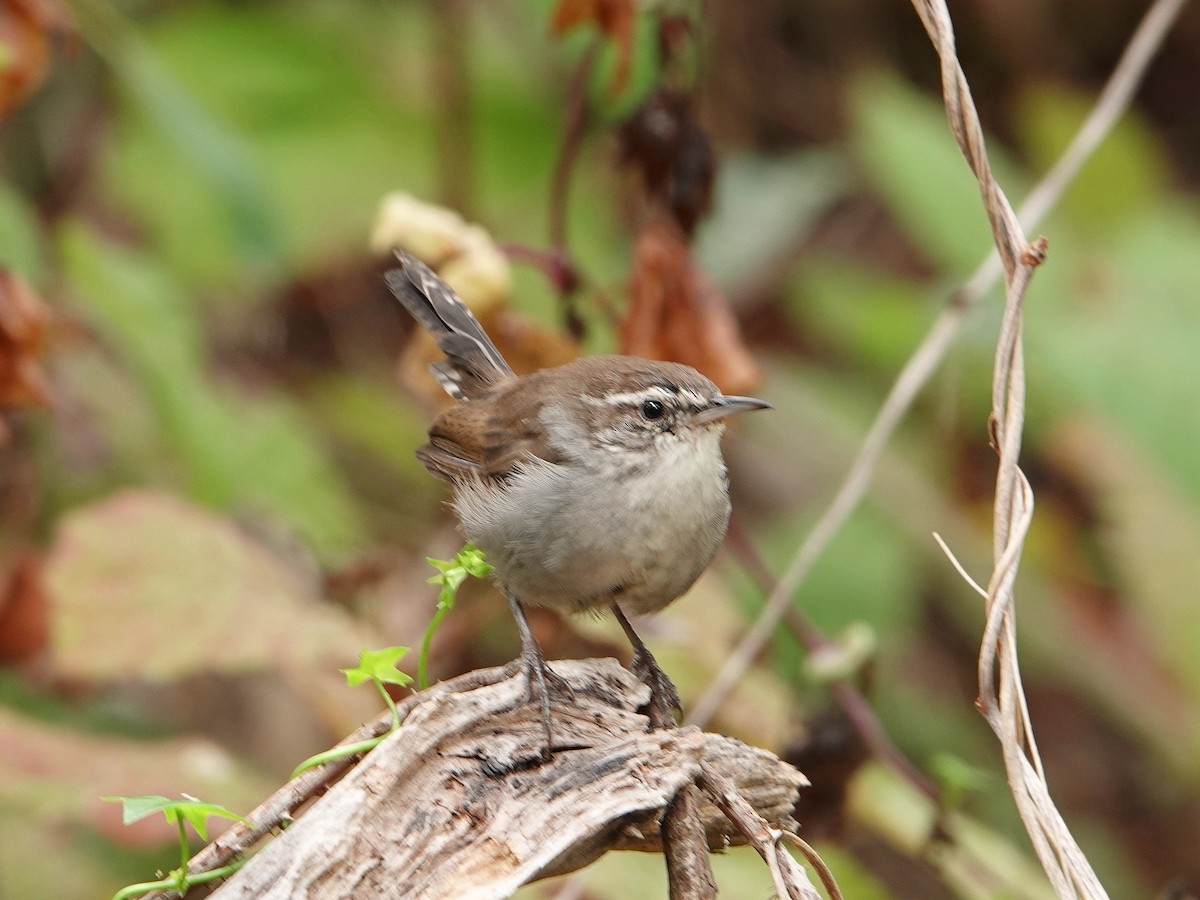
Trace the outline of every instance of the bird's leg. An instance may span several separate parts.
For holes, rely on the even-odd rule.
[[[675,726],[675,711],[682,711],[682,703],[676,687],[657,662],[651,652],[637,634],[619,606],[613,603],[613,611],[634,649],[631,669],[638,678],[650,688],[651,695],[647,712],[653,729],[671,728]]]
[[[569,683],[555,673],[548,665],[541,647],[531,629],[522,603],[514,596],[508,596],[509,604],[517,624],[522,643],[521,657],[516,663],[526,680],[526,702],[532,702],[536,699],[540,704],[546,740],[545,757],[552,755],[551,714],[549,687],[573,700],[574,693]]]

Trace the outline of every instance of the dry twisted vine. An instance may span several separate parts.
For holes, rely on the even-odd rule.
[[[1033,493],[1018,465],[1026,400],[1022,335],[1022,305],[1035,268],[1045,259],[1046,240],[1029,245],[1010,205],[991,172],[980,124],[963,71],[956,57],[952,25],[944,0],[914,0],[914,5],[941,59],[944,100],[954,136],[978,181],[1003,267],[1006,285],[1004,314],[995,358],[993,378],[992,443],[999,455],[994,512],[994,570],[987,589],[987,619],[978,662],[979,707],[1001,744],[1011,792],[1044,869],[1058,897],[1104,898],[1108,896],[1051,800],[1028,713],[1016,650],[1015,583],[1024,542],[1033,514]]]

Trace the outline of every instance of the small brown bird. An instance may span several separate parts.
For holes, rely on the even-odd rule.
[[[657,611],[683,594],[707,567],[724,537],[730,512],[726,468],[719,444],[726,417],[770,406],[762,400],[722,395],[714,383],[687,365],[618,356],[589,357],[518,378],[459,296],[423,264],[398,251],[399,268],[386,272],[386,283],[408,311],[432,333],[447,359],[430,367],[446,391],[462,403],[439,414],[417,456],[430,472],[454,486],[454,507],[466,537],[485,552],[516,619],[523,643],[522,661],[529,699],[539,699],[550,748],[549,682],[569,694],[569,689],[549,668],[527,622],[523,605],[547,606],[566,612],[611,608],[634,647],[633,670],[652,688],[649,714],[654,727],[669,727],[680,704],[677,691],[624,615]]]

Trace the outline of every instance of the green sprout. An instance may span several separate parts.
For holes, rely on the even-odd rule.
[[[418,666],[418,683],[421,690],[428,688],[428,659],[433,638],[444,618],[454,606],[458,589],[468,577],[483,579],[492,574],[494,568],[487,562],[483,551],[468,543],[449,561],[427,558],[427,562],[440,573],[428,579],[428,583],[441,585],[436,612],[427,629],[423,641]]]
[[[183,896],[191,885],[206,883],[226,877],[237,871],[246,861],[241,860],[212,871],[196,874],[187,874],[189,851],[186,824],[190,824],[203,841],[208,842],[206,820],[213,815],[251,825],[249,821],[220,805],[205,802],[184,794],[184,800],[173,800],[160,796],[116,797],[102,797],[105,802],[119,802],[123,804],[123,824],[128,825],[159,812],[178,827],[181,866],[159,881],[129,885],[114,895],[113,900],[131,900],[156,890],[174,890]]]
[[[397,663],[410,652],[410,648],[397,646],[378,650],[364,650],[360,655],[359,665],[351,669],[342,669],[350,686],[357,686],[369,680],[374,684],[393,715],[393,731],[400,726],[399,713],[385,685],[392,684],[405,687],[411,684],[413,679],[408,675],[398,670]]]
[[[492,573],[493,567],[488,564],[482,551],[468,543],[450,560],[427,559],[439,573],[430,578],[429,583],[441,585],[436,612],[425,633],[418,664],[418,686],[423,690],[428,687],[428,661],[433,638],[445,617],[454,606],[458,589],[468,577],[485,578]],[[399,712],[384,685],[391,684],[406,686],[412,683],[412,678],[397,669],[396,665],[410,650],[405,647],[393,647],[380,650],[363,650],[358,667],[342,670],[351,686],[372,681],[392,713],[393,721],[389,734],[401,727]],[[384,735],[329,750],[311,757],[300,764],[292,774],[293,778],[316,766],[368,752],[376,746],[388,735]]]
[[[308,758],[296,767],[291,777],[295,778],[307,770],[326,763],[367,752],[377,746],[386,736],[399,728],[401,724],[398,710],[385,685],[390,684],[406,687],[412,683],[412,677],[398,670],[396,664],[410,652],[410,648],[397,646],[376,650],[362,650],[358,667],[340,670],[345,674],[349,685],[357,686],[368,681],[373,683],[392,713],[392,725],[387,734],[351,744],[333,748]]]

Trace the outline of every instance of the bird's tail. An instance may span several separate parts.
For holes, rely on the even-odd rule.
[[[395,250],[401,268],[387,271],[384,277],[388,287],[405,308],[432,334],[447,360],[431,366],[432,372],[448,393],[457,399],[467,400],[478,396],[495,383],[513,377],[514,373],[464,301],[448,284],[422,263],[404,252]]]

